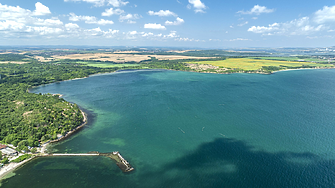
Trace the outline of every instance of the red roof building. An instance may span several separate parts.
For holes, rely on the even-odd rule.
[[[1,145],[0,143],[0,150],[3,149],[7,148],[9,146],[5,145]]]

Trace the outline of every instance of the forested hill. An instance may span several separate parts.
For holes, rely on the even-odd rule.
[[[32,60],[28,63],[21,64],[9,63],[0,63],[0,142],[9,144],[18,145],[18,150],[28,150],[27,146],[37,146],[41,142],[57,138],[57,134],[64,134],[69,131],[78,126],[82,123],[83,117],[77,105],[68,102],[56,95],[46,94],[38,94],[28,93],[27,90],[30,87],[70,79],[86,77],[92,74],[107,72],[113,72],[117,68],[100,68],[80,66],[73,64],[43,63]],[[8,61],[8,57],[0,56],[3,60]],[[19,60],[19,58],[14,60]]]

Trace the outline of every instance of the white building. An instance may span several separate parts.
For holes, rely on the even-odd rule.
[[[0,150],[2,153],[3,154],[10,156],[14,156],[18,154],[18,152],[17,151],[13,149],[8,147],[9,146],[4,145],[0,145]]]

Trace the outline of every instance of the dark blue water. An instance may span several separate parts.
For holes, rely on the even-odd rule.
[[[335,187],[335,70],[300,70],[281,72],[270,75],[244,74],[221,75],[168,71],[134,71],[95,76],[86,79],[69,81],[40,87],[32,91],[38,93],[62,93],[66,100],[74,102],[91,112],[90,122],[86,128],[71,138],[53,147],[56,152],[87,152],[92,151],[109,152],[117,150],[137,169],[129,174],[123,174],[113,162],[103,157],[81,157],[41,158],[29,163],[15,172],[15,176],[2,181],[2,187],[156,187]]]

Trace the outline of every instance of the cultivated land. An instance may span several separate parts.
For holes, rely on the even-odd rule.
[[[288,57],[252,57],[252,59],[256,59],[273,60],[286,61],[290,61],[307,62],[316,62],[323,63],[330,62],[334,63],[334,59],[330,60],[329,61],[324,59],[310,58],[295,56],[292,56]]]
[[[51,57],[55,60],[63,59],[76,60],[83,60],[104,61],[112,61],[117,63],[132,62],[138,62],[146,60],[151,60],[149,59],[155,58],[159,60],[173,60],[194,59],[208,59],[208,57],[196,57],[192,56],[172,55],[154,55],[156,54],[150,55],[144,55],[134,54],[134,52],[130,52],[126,53],[117,52],[115,53],[92,53],[80,54],[60,55],[56,55]]]
[[[189,62],[192,64],[206,64],[214,66],[218,68],[222,68],[239,69],[247,71],[248,70],[253,70],[253,71],[262,69],[264,67],[268,67],[272,66],[275,67],[279,67],[282,69],[293,68],[297,68],[305,66],[308,67],[316,67],[320,68],[325,67],[334,67],[334,65],[330,64],[322,64],[310,62],[287,61],[269,60],[263,59],[241,58],[229,58],[229,59],[217,61],[201,61]]]
[[[122,63],[116,64],[105,62],[91,62],[79,61],[75,63],[81,64],[86,66],[102,68],[112,68],[117,67],[115,68],[120,68],[127,67],[125,68],[132,67],[137,67],[141,65],[139,64],[132,64]]]

